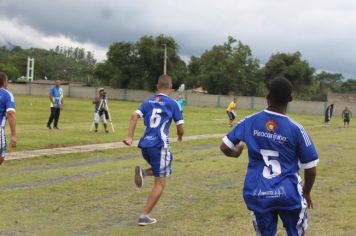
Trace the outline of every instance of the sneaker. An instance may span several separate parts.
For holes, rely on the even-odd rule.
[[[135,184],[138,188],[141,188],[143,185],[143,170],[140,166],[136,166],[135,169],[135,176],[134,180]]]
[[[142,226],[151,225],[149,224],[154,224],[158,221],[157,220],[148,216],[140,216],[138,220],[138,225]]]
[[[47,127],[50,131],[52,129],[51,126],[48,125]]]
[[[97,128],[95,131],[96,132],[98,132]]]
[[[55,129],[59,129],[56,125],[54,128]]]
[[[109,130],[105,130],[105,133],[109,133]]]

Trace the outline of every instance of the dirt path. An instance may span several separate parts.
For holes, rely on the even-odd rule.
[[[6,156],[6,160],[11,160],[29,158],[37,157],[42,156],[53,155],[73,153],[90,152],[98,150],[112,149],[119,148],[124,148],[128,147],[121,142],[114,142],[110,143],[94,144],[75,146],[66,147],[47,149],[31,150],[27,151],[23,151],[8,153]],[[201,139],[214,138],[221,138],[226,134],[205,134],[201,135],[197,135],[187,136],[183,138],[183,141],[188,141]],[[176,142],[176,139],[172,138],[169,142]],[[136,140],[132,146],[137,146],[138,142]]]

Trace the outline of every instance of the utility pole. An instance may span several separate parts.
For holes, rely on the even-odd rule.
[[[167,60],[167,45],[166,44],[162,44],[164,45],[164,67],[163,74],[166,75],[167,73],[166,74],[167,70],[166,72]]]

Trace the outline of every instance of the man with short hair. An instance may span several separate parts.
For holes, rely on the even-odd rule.
[[[92,103],[95,104],[94,120],[95,128],[95,132],[98,132],[98,124],[100,119],[101,119],[106,133],[110,133],[109,132],[107,128],[107,120],[109,117],[109,116],[106,105],[106,95],[104,89],[105,88],[101,88],[100,87],[98,96],[96,96]]]
[[[128,137],[123,141],[126,145],[131,146],[133,141],[133,138],[138,118],[142,118],[146,127],[143,137],[140,140],[138,145],[142,152],[143,157],[151,167],[145,170],[138,166],[135,169],[135,183],[138,188],[142,187],[143,183],[143,178],[147,176],[154,176],[154,185],[152,191],[138,220],[138,224],[142,226],[156,223],[157,220],[149,216],[150,213],[159,199],[165,187],[166,181],[166,177],[171,175],[172,171],[172,155],[170,151],[168,138],[169,128],[173,119],[176,124],[178,139],[180,142],[184,133],[183,118],[178,104],[173,99],[168,96],[172,90],[172,83],[171,78],[167,75],[163,75],[159,77],[157,86],[158,92],[156,95],[143,102],[139,108],[131,116],[128,133]]]
[[[292,100],[292,85],[285,77],[277,77],[271,81],[269,92],[267,96],[268,105],[267,109],[243,119],[224,137],[220,148],[225,155],[231,157],[239,157],[244,148],[244,142],[247,146],[249,162],[244,184],[243,195],[247,207],[251,212],[253,222],[257,235],[276,235],[278,215],[281,219],[288,236],[303,235],[307,227],[307,208],[313,208],[313,203],[310,195],[316,176],[316,167],[319,161],[317,152],[311,139],[303,127],[285,115],[288,103]],[[301,178],[298,173],[300,168],[304,168],[304,187],[301,183]]]
[[[11,137],[11,146],[16,148],[16,129],[15,102],[13,94],[7,90],[8,84],[8,79],[6,73],[0,71],[0,120],[1,124],[0,131],[0,166],[4,162],[6,151],[7,143],[6,145],[5,128],[5,124],[7,119],[10,127]]]
[[[344,122],[344,127],[349,127],[349,123],[352,116],[352,112],[347,108],[349,107],[345,107],[345,108],[342,112],[342,118]]]
[[[48,130],[49,129],[53,129],[51,127],[52,122],[54,121],[54,129],[60,129],[58,128],[58,124],[60,113],[60,112],[63,108],[63,91],[61,87],[60,89],[60,80],[55,80],[55,85],[51,88],[49,93],[50,107],[50,113],[51,111],[47,125]]]

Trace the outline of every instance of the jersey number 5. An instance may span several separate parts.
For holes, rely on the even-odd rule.
[[[150,118],[150,126],[151,128],[155,128],[159,126],[161,119],[160,113],[162,113],[162,110],[157,108],[156,108],[152,110],[152,114]]]
[[[261,149],[260,152],[263,157],[264,163],[265,161],[265,166],[263,170],[263,176],[268,179],[274,178],[275,177],[281,174],[281,166],[278,160],[270,160],[269,157],[279,157],[279,152],[273,150],[269,150]]]

